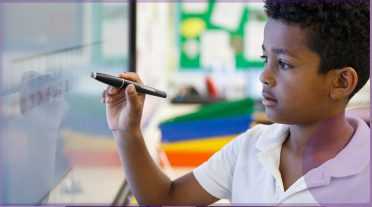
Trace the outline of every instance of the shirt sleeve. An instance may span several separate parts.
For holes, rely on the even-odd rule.
[[[242,134],[223,147],[223,148],[212,156],[209,160],[205,162],[201,165],[193,170],[193,173],[196,179],[203,188],[209,193],[217,198],[222,199],[227,199],[231,200],[231,193],[233,177],[236,162],[241,149],[242,143],[245,137],[244,134]]]

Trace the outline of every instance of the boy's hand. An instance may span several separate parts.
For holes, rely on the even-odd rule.
[[[140,205],[149,204],[153,205],[166,204],[190,205],[195,203],[200,204],[210,204],[216,201],[217,199],[204,190],[195,178],[192,172],[173,182],[160,170],[148,152],[140,130],[140,125],[144,102],[145,98],[145,94],[137,93],[133,85],[129,85],[124,89],[109,87],[102,94],[102,102],[106,104],[106,114],[109,127],[113,132],[116,141],[116,145],[119,152],[120,158],[125,171],[126,178],[131,189]],[[136,73],[123,73],[118,76],[141,84],[142,82]]]
[[[103,92],[102,97],[102,102],[106,104],[106,114],[109,127],[112,131],[119,131],[120,135],[136,133],[140,131],[140,127],[141,119],[145,97],[144,94],[137,93],[133,84],[132,84],[124,88],[117,88],[110,86]],[[128,72],[126,73],[121,73],[118,77],[126,79],[142,84],[142,82],[137,74]]]

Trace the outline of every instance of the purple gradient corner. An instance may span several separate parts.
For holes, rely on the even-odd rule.
[[[3,103],[1,91],[2,91],[3,81],[3,69],[2,71],[3,63],[2,59],[3,55],[3,29],[2,25],[3,13],[3,4],[4,3],[0,2],[0,48],[0,118],[1,116],[0,125],[0,206],[3,202],[3,197],[2,199],[3,193],[3,187],[2,183],[3,169],[2,171],[3,163],[3,158],[2,160],[3,155],[2,151],[3,147],[3,122]]]
[[[372,66],[371,59],[372,59],[371,50],[372,45],[371,44],[371,40],[370,43],[370,77],[371,75],[371,70]],[[370,36],[371,38],[372,31],[371,27],[372,21],[370,17]],[[370,193],[370,204],[371,202],[371,196],[372,198],[371,194],[371,190]],[[370,149],[372,149],[372,143],[370,143]],[[370,178],[370,186],[372,186],[372,182]],[[371,111],[371,110],[370,111],[370,118],[372,114]],[[371,12],[371,6],[370,8],[370,14]],[[371,90],[370,92],[370,98],[371,96]],[[370,103],[370,108],[371,108],[371,101]],[[371,152],[370,154],[370,159],[371,157]],[[370,130],[371,132],[371,127]],[[371,178],[371,173],[370,175]],[[371,172],[371,170],[369,171]],[[371,85],[370,86],[371,88]]]

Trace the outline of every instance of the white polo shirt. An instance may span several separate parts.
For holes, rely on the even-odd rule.
[[[233,204],[243,204],[248,205],[261,204],[301,204],[358,203],[370,203],[370,129],[365,122],[357,118],[347,118],[356,130],[348,145],[333,158],[327,161],[320,166],[309,171],[295,182],[285,192],[279,168],[281,147],[289,132],[288,126],[279,124],[265,125],[258,125],[242,134],[224,147],[207,161],[193,171],[195,177],[204,189],[212,195],[221,199],[228,199]]]

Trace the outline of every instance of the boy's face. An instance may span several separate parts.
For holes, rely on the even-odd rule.
[[[297,25],[293,24],[289,25],[277,20],[270,19],[266,25],[264,34],[263,53],[263,57],[266,62],[265,68],[261,75],[260,79],[263,84],[263,102],[268,116],[273,122],[289,124],[310,124],[318,121],[332,114],[333,107],[329,97],[329,81],[326,74],[321,74],[318,72],[320,64],[320,56],[316,53],[308,48],[306,42],[306,32]]]

